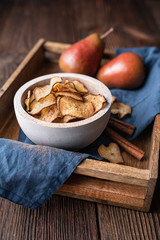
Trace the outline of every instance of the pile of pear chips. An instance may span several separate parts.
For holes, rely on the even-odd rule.
[[[60,77],[54,77],[50,80],[50,84],[39,87],[37,87],[32,91],[28,90],[27,98],[25,99],[26,111],[31,115],[40,120],[48,122],[59,123],[66,123],[86,119],[92,116],[99,111],[105,107],[107,102],[104,96],[98,94],[98,95],[93,94],[88,91],[84,84],[77,80],[69,81],[67,79],[63,81]]]

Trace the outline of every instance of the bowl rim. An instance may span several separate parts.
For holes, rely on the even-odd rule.
[[[14,99],[14,108],[20,115],[34,123],[39,125],[41,126],[55,128],[70,128],[77,127],[89,124],[100,118],[106,113],[110,110],[112,102],[112,95],[108,87],[101,82],[95,78],[86,75],[74,73],[51,73],[53,74],[48,74],[40,76],[30,80],[24,84],[19,88],[15,94]],[[86,119],[80,120],[75,122],[63,123],[53,123],[47,122],[37,119],[26,112],[22,105],[21,99],[25,91],[30,88],[37,83],[51,78],[56,76],[64,78],[70,78],[68,77],[79,79],[77,80],[83,79],[87,81],[93,81],[97,84],[102,87],[106,90],[106,94],[105,96],[108,102],[105,107],[98,112],[92,116]]]

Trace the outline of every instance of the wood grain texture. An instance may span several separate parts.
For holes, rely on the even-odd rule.
[[[44,51],[43,50],[43,45],[44,41],[43,39],[38,41],[38,42],[29,53],[18,67],[2,87],[0,90],[0,109],[1,113],[0,118],[0,125],[2,126],[3,123],[5,118],[8,119],[11,112],[13,108],[13,99],[15,94],[18,89],[23,83],[29,79],[32,79],[33,75],[33,71],[37,72],[36,71],[36,69],[41,68],[43,60]]]
[[[77,174],[80,174],[97,178],[115,181],[118,182],[125,183],[133,185],[148,187],[147,186],[150,176],[150,171],[146,169],[141,169],[135,168],[128,166],[122,165],[105,162],[88,159],[85,159],[76,169],[74,172]]]
[[[73,174],[58,190],[56,194],[68,196],[86,200],[91,201],[95,201],[106,204],[107,203],[113,205],[120,206],[124,206],[129,208],[131,207],[139,209],[143,207],[143,205],[146,193],[146,188],[133,186],[131,185],[108,181],[98,180],[95,178],[91,178],[83,176],[77,176]]]
[[[151,46],[153,45],[160,46],[160,31],[159,27],[160,23],[160,5],[159,1],[148,0],[144,1],[122,0],[120,3],[115,0],[106,1],[102,0],[95,1],[91,0],[83,0],[79,1],[71,0],[67,1],[63,0],[59,1],[43,0],[39,1],[23,0],[18,0],[12,1],[0,0],[0,7],[0,87],[2,86],[26,55],[39,38],[44,38],[50,41],[71,43],[95,31],[101,33],[111,25],[115,27],[115,31],[110,37],[105,40],[107,48],[113,50],[117,47]],[[93,203],[83,201],[64,197],[53,196],[46,204],[36,211],[29,210],[11,203],[3,199],[0,199],[0,239],[10,240],[51,239],[88,239],[121,240],[144,239],[142,240],[160,239],[160,181],[158,180],[150,211],[149,213],[144,213],[127,209],[99,204],[97,206]],[[139,137],[140,141],[140,147],[144,147],[148,157],[149,151],[148,147],[143,139],[149,142],[148,134],[152,131],[152,126]],[[54,72],[58,70],[51,63],[46,62],[48,72]],[[125,154],[125,163],[131,167],[133,161]],[[144,169],[148,167],[145,163],[139,162],[138,167]],[[40,69],[39,74],[43,74],[44,70]],[[133,141],[136,144],[138,140]]]
[[[84,201],[78,200],[73,200],[66,197],[62,197],[54,196],[45,204],[37,210],[30,210],[25,208],[11,203],[8,206],[8,202],[5,200],[1,200],[1,210],[0,223],[1,221],[0,235],[1,239],[6,239],[25,240],[32,239],[36,240],[57,239],[77,239],[75,240],[91,239],[95,240],[99,239],[97,228],[96,211],[96,207],[94,203],[88,203]],[[2,210],[2,205],[4,209]]]

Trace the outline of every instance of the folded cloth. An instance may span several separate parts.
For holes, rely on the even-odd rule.
[[[110,140],[103,134],[93,143],[89,146],[81,151],[81,153],[67,151],[50,147],[41,146],[35,145],[20,131],[19,141],[15,141],[6,139],[0,139],[0,155],[1,159],[0,164],[0,196],[20,205],[33,209],[37,208],[41,205],[65,182],[80,162],[91,154],[98,158],[97,148],[102,143],[106,144]],[[134,90],[128,90],[112,89],[111,91],[113,95],[117,96],[118,100],[130,105],[132,108],[132,116],[124,120],[125,121],[136,126],[136,131],[132,138],[133,139],[139,134],[153,121],[156,114],[160,113],[160,82],[159,78],[160,74],[160,52],[158,48],[154,47],[142,47],[144,48],[120,49],[116,49],[116,55],[128,51],[137,53],[141,56],[145,64],[147,72],[146,80],[141,88]]]
[[[133,52],[137,54],[142,58],[145,65],[146,73],[146,79],[142,87],[134,90],[127,90],[113,89],[111,90],[112,94],[116,96],[118,101],[121,101],[131,106],[132,110],[132,113],[130,117],[125,119],[124,121],[133,125],[136,126],[136,130],[133,136],[127,139],[132,140],[140,134],[154,119],[157,114],[160,113],[160,50],[155,47],[139,47],[141,48],[121,49],[116,49],[116,56],[124,52]]]
[[[88,154],[82,154],[54,148],[50,147],[29,144],[7,139],[0,139],[0,154],[1,158],[0,165],[0,196],[9,200],[13,202],[24,206],[29,208],[34,209],[38,207],[42,204],[64,183],[68,178],[80,162],[84,159],[88,157]]]

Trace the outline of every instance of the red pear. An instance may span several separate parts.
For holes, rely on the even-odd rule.
[[[87,37],[75,43],[70,47],[64,51],[61,55],[59,59],[59,65],[60,69],[64,72],[68,72],[84,74],[91,75],[92,77],[96,73],[101,61],[104,50],[105,45],[103,39],[102,40],[103,36],[101,38],[98,34],[94,33]],[[105,33],[105,37],[106,36],[114,29],[110,29]]]
[[[140,56],[134,53],[130,52],[126,52],[119,55],[112,60],[102,66],[99,70],[97,74],[97,79],[104,83],[104,84],[110,88],[133,89],[140,87],[143,83],[145,79],[145,67],[143,62]]]

